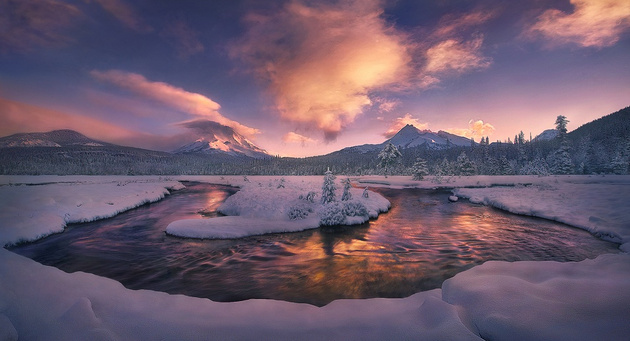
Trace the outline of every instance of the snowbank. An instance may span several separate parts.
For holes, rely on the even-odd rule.
[[[204,340],[266,339],[270,340],[343,339],[381,340],[385,339],[480,340],[459,321],[455,307],[440,300],[440,290],[424,292],[402,299],[339,300],[320,308],[310,305],[271,300],[253,300],[231,303],[221,303],[203,299],[144,290],[128,290],[116,281],[80,272],[69,274],[55,268],[45,266],[5,250],[0,251],[0,337],[13,334],[24,340]]]
[[[442,289],[444,301],[457,306],[464,324],[486,340],[625,340],[630,334],[630,255],[626,254],[617,255],[607,254],[592,260],[565,263],[524,261],[514,263],[491,261],[461,273],[443,283]]]
[[[238,192],[228,198],[219,208],[219,212],[228,216],[204,219],[190,219],[175,221],[168,225],[166,231],[169,234],[182,237],[215,239],[226,238],[234,238],[271,233],[294,232],[318,227],[322,225],[353,225],[365,223],[371,218],[376,218],[379,213],[388,211],[390,202],[378,193],[367,191],[368,197],[363,197],[363,189],[351,188],[352,200],[326,204],[320,204],[322,177],[305,179],[301,177],[280,178],[260,177],[245,178],[229,179],[223,178],[219,180],[231,185],[237,184],[242,187]],[[336,193],[337,201],[342,197],[342,189],[339,184]],[[309,193],[316,196],[308,200]]]
[[[86,222],[109,217],[144,204],[160,200],[172,190],[184,188],[179,182],[157,178],[105,177],[17,177],[14,184],[0,186],[0,244],[4,245],[36,240],[51,234],[61,232],[68,223]],[[52,178],[56,179],[63,178],[63,183],[48,183]],[[1,179],[6,182],[8,176]]]

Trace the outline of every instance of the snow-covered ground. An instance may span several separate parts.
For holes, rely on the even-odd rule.
[[[231,303],[219,303],[203,299],[143,290],[135,291],[126,289],[116,281],[80,272],[69,274],[1,249],[0,254],[0,339],[65,339],[126,340],[162,339],[169,340],[196,339],[402,339],[455,340],[503,339],[518,340],[590,340],[595,339],[626,340],[630,331],[630,256],[626,253],[604,255],[580,262],[488,262],[461,273],[446,281],[440,289],[423,292],[401,299],[339,300],[320,308],[308,305],[270,300],[253,300]],[[478,177],[446,178],[416,182],[406,177],[367,177],[353,179],[358,186],[420,187],[476,187],[455,189],[457,195],[514,212],[546,217],[596,232],[600,236],[623,243],[626,252],[630,227],[630,176],[566,176],[562,177]],[[0,177],[0,239],[4,244],[42,237],[48,233],[60,231],[67,222],[98,219],[158,198],[181,185],[173,180],[154,177],[7,177]],[[243,177],[178,177],[174,180],[192,180],[241,186],[247,182]],[[249,177],[249,183],[266,186],[277,183],[279,177]],[[286,177],[287,182],[312,181],[321,185],[322,177]]]
[[[192,238],[236,238],[269,233],[292,232],[315,228],[323,224],[331,225],[330,221],[336,218],[339,225],[352,225],[361,224],[389,209],[390,205],[389,201],[377,193],[369,191],[365,197],[362,189],[353,188],[349,189],[353,199],[325,205],[321,203],[322,179],[313,177],[305,179],[299,177],[277,178],[267,179],[253,178],[257,181],[238,179],[237,183],[226,181],[231,185],[237,185],[242,188],[235,194],[231,196],[219,207],[219,212],[228,216],[209,219],[189,219],[172,222],[166,229],[167,234]],[[339,184],[335,192],[337,200],[342,199],[343,189]],[[307,199],[309,193],[315,197]]]

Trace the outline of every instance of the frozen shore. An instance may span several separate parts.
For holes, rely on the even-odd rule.
[[[446,281],[440,289],[423,292],[401,299],[339,300],[320,308],[308,305],[270,300],[253,300],[231,303],[219,303],[203,299],[143,290],[135,291],[126,289],[116,281],[81,272],[69,274],[55,268],[42,265],[3,249],[0,253],[0,339],[93,339],[97,340],[190,339],[407,339],[458,340],[505,339],[521,340],[544,339],[590,340],[594,339],[625,340],[630,332],[630,256],[626,253],[602,255],[595,259],[578,262],[488,262],[461,273]],[[625,204],[630,200],[630,176],[585,177],[461,177],[438,184],[429,180],[414,183],[407,177],[369,177],[354,179],[355,183],[370,181],[369,186],[414,187],[476,187],[456,189],[455,193],[476,202],[497,206],[523,214],[539,215],[591,230],[601,236],[627,244],[630,216]],[[58,230],[61,222],[104,217],[161,196],[180,185],[176,180],[191,180],[238,186],[244,181],[242,177],[178,177],[173,180],[151,177],[0,177],[0,193],[3,201],[0,207],[0,239],[5,243],[15,243],[27,236],[35,238],[43,236],[42,231]],[[249,177],[251,182],[266,183],[280,177]],[[291,181],[311,181],[307,178],[295,177]],[[314,177],[312,181],[321,183],[321,177]]]

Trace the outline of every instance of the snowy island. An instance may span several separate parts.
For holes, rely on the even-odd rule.
[[[403,339],[456,340],[508,339],[513,340],[625,340],[630,332],[630,258],[628,254],[630,237],[630,212],[626,208],[630,198],[630,176],[476,176],[414,181],[407,177],[356,177],[351,179],[356,188],[349,189],[352,200],[344,200],[341,186],[335,190],[336,204],[322,200],[322,177],[245,177],[182,176],[177,178],[104,176],[2,176],[0,180],[0,241],[5,245],[42,238],[49,234],[61,232],[66,224],[104,218],[160,198],[182,187],[180,181],[198,181],[235,186],[242,188],[220,207],[227,217],[204,219],[222,221],[226,223],[207,223],[175,222],[169,229],[202,238],[230,237],[279,231],[262,227],[259,231],[227,230],[235,222],[242,228],[249,221],[263,217],[287,231],[316,227],[331,221],[331,225],[358,223],[359,219],[373,216],[388,206],[385,199],[373,192],[363,198],[363,188],[378,186],[394,188],[450,188],[457,197],[509,211],[558,221],[590,231],[598,237],[621,244],[620,252],[578,262],[531,261],[511,262],[490,261],[463,272],[445,281],[440,289],[420,292],[406,298],[386,299],[337,300],[321,308],[305,304],[260,299],[229,303],[145,290],[130,290],[113,280],[81,272],[67,273],[15,254],[5,249],[0,250],[0,340],[63,339],[117,340],[248,339]],[[356,213],[350,214],[344,203],[355,203]],[[318,198],[309,197],[309,192],[317,192]]]

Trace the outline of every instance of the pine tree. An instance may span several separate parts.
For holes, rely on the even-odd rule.
[[[463,152],[458,156],[457,160],[457,164],[458,174],[461,175],[467,176],[476,174],[476,171],[474,163],[469,159],[465,152]]]
[[[336,178],[329,169],[325,173],[324,181],[322,187],[322,194],[321,203],[324,204],[330,203],[335,201],[336,193],[335,194],[336,189],[335,180]]]
[[[417,158],[415,162],[412,167],[413,180],[422,180],[426,174],[427,175],[428,175],[428,171],[427,167],[426,162],[425,160],[421,158]]]
[[[562,139],[564,138],[566,133],[567,133],[567,125],[569,121],[568,121],[566,116],[560,115],[558,115],[555,124],[556,125],[556,129],[558,132],[558,136],[561,140]]]
[[[341,200],[343,201],[347,201],[352,199],[352,195],[350,191],[351,187],[351,182],[349,178],[345,178],[347,179],[342,180],[343,186],[344,184],[343,192]]]
[[[568,143],[565,138],[561,143],[560,148],[554,152],[552,162],[552,166],[553,164],[552,170],[554,174],[573,174],[573,163],[570,156]]]
[[[395,146],[389,141],[384,148],[378,155],[379,167],[384,168],[385,172],[386,178],[389,170],[398,163],[402,155],[396,146]]]

